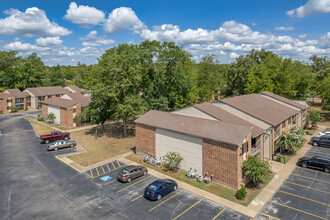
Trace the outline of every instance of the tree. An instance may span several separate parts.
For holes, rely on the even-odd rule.
[[[320,95],[322,99],[323,103],[322,108],[324,110],[330,110],[330,75],[327,77],[326,77],[320,85],[319,88]]]
[[[14,106],[9,107],[10,111],[13,112],[17,112],[18,111],[18,107]]]
[[[198,100],[201,102],[209,101],[212,100],[212,96],[217,92],[217,89],[222,87],[224,83],[223,82],[222,75],[219,71],[219,69],[213,59],[213,56],[205,56],[201,58],[203,59],[202,60],[198,65],[197,70],[196,85],[197,83]]]
[[[312,127],[315,127],[318,121],[319,122],[320,122],[324,120],[324,119],[319,112],[313,111],[308,111],[307,122],[311,124]]]
[[[295,147],[299,147],[303,142],[304,138],[304,131],[300,129],[296,128],[293,128],[289,131],[291,132],[283,132],[280,137],[280,144],[283,148],[288,150],[291,152],[293,152]]]
[[[244,176],[251,178],[252,183],[257,186],[258,185],[263,182],[264,178],[270,173],[270,169],[268,163],[265,161],[260,160],[258,156],[249,156],[247,161],[246,159],[243,164],[244,172]]]
[[[47,117],[47,118],[51,123],[55,123],[54,122],[56,118],[56,117],[53,113],[49,113]]]
[[[114,117],[119,118],[123,120],[124,136],[125,137],[127,137],[127,122],[128,120],[137,118],[138,116],[142,114],[145,108],[142,101],[141,97],[138,95],[132,95],[130,96],[126,96],[123,101],[122,103],[118,103],[116,107],[117,110],[114,113]]]

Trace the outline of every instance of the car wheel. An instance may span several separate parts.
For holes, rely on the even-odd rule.
[[[72,145],[71,143],[71,147],[74,147],[73,143]]]
[[[132,179],[129,177],[127,180],[128,183],[130,183]]]
[[[55,147],[54,150],[57,151],[58,149],[58,147]]]
[[[330,170],[329,168],[325,168],[324,170],[327,174],[328,172],[329,174]]]
[[[147,171],[145,170],[143,174],[144,176],[147,175]]]
[[[45,141],[45,144],[49,144],[49,140],[47,138]]]
[[[318,142],[313,142],[313,146],[317,147],[318,146]]]
[[[307,168],[307,164],[306,163],[302,163],[301,165],[303,168]]]
[[[160,200],[162,197],[160,193],[157,197],[157,200]]]
[[[173,191],[176,191],[177,190],[177,186],[175,185],[173,189]]]
[[[64,139],[66,142],[68,139],[67,135]]]

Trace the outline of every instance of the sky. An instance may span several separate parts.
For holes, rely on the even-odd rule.
[[[286,58],[308,62],[308,58],[313,55],[330,56],[330,0],[278,0],[274,1],[256,0],[205,0],[201,1],[191,0],[160,0],[156,1],[146,0],[78,0],[74,1],[64,0],[0,0],[0,50],[10,51],[14,50],[18,51],[20,56],[25,57],[33,53],[37,53],[45,64],[51,66],[58,65],[77,65],[77,63],[95,64],[105,50],[123,43],[131,43],[138,44],[145,40],[171,41],[181,46],[191,54],[193,59],[197,62],[205,55],[213,55],[221,63],[231,63],[239,56],[249,53],[253,49],[263,49],[271,51]]]

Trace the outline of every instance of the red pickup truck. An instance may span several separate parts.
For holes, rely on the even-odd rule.
[[[50,141],[60,140],[63,139],[67,141],[69,138],[70,140],[70,133],[63,133],[59,131],[54,131],[49,135],[42,135],[40,136],[40,140],[47,144],[51,142]]]

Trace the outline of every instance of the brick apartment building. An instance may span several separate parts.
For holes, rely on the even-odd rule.
[[[18,89],[9,89],[0,94],[0,112],[6,113],[10,111],[10,106],[16,106],[20,110],[25,110],[30,108],[37,109],[41,109],[41,102],[50,98],[63,96],[65,94],[75,93],[82,94],[84,90],[81,89],[75,85],[69,85],[64,88],[60,86],[42,87],[29,88],[23,91],[23,92]]]
[[[70,128],[79,125],[80,121],[75,121],[75,116],[80,114],[90,103],[90,97],[80,94],[82,93],[68,93],[60,97],[55,97],[47,99],[41,102],[42,106],[42,116],[46,119],[49,113],[53,113],[56,116],[55,123],[64,127]]]
[[[236,189],[245,181],[242,178],[242,164],[248,155],[258,155],[260,159],[272,159],[279,151],[279,137],[282,132],[290,130],[293,127],[303,128],[305,126],[307,113],[307,104],[287,99],[269,92],[262,92],[262,93],[240,96],[216,101],[212,103],[207,103],[199,104],[174,111],[169,113],[154,111],[150,111],[136,120],[136,152],[144,154],[151,153],[159,159],[164,156],[167,152],[179,152],[184,158],[181,168],[186,170],[190,168],[196,169],[198,174],[205,175],[206,172],[214,175],[214,180],[222,184],[230,187]]]
[[[41,109],[41,102],[54,97],[59,97],[70,92],[72,92],[67,89],[62,88],[64,87],[58,86],[53,86],[49,87],[40,87],[28,88],[23,91],[26,92],[30,95],[31,99],[31,108],[37,109]]]

